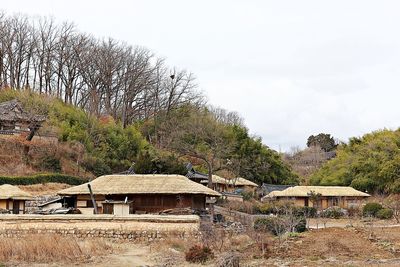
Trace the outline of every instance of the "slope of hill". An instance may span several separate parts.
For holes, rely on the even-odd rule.
[[[185,163],[191,161],[201,170],[205,164],[185,155],[179,155],[165,147],[161,148],[155,139],[149,132],[160,122],[153,119],[141,121],[123,127],[122,123],[116,121],[110,116],[94,117],[78,107],[66,104],[55,98],[26,91],[19,91],[7,89],[0,91],[0,102],[17,99],[21,102],[25,109],[32,113],[46,115],[47,119],[32,142],[25,141],[24,136],[14,136],[10,137],[0,136],[0,175],[26,175],[41,172],[56,172],[88,178],[127,170],[134,161],[136,173],[169,173],[186,174]],[[283,162],[278,153],[263,145],[260,139],[249,135],[247,129],[243,126],[233,126],[222,123],[215,119],[215,123],[223,127],[228,134],[228,143],[234,144],[234,149],[230,150],[229,157],[241,159],[242,165],[240,174],[244,174],[248,178],[257,182],[296,183],[297,176],[293,174],[287,164]],[[24,149],[29,146],[29,153]],[[158,141],[163,136],[157,136]],[[49,139],[49,135],[56,138]]]

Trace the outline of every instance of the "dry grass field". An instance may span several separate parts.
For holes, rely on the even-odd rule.
[[[269,235],[261,236],[254,232],[217,234],[202,241],[209,245],[214,253],[214,258],[203,265],[199,264],[191,264],[185,261],[185,252],[198,241],[173,238],[155,242],[137,244],[130,242],[114,241],[102,239],[92,239],[80,240],[70,237],[62,237],[51,235],[33,235],[23,239],[4,238],[0,240],[0,262],[7,266],[151,266],[220,266],[225,258],[233,255],[239,257],[241,266],[349,266],[400,266],[400,228],[395,228],[329,228],[309,231],[301,234],[290,235],[281,240]]]

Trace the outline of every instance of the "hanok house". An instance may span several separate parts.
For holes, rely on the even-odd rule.
[[[240,190],[250,192],[254,192],[255,190],[258,186],[257,184],[241,177],[235,178],[230,179],[221,177],[217,175],[212,175],[212,181],[213,189],[219,192],[233,192],[237,190]],[[207,183],[208,181],[209,180],[205,180],[201,182]]]
[[[178,208],[205,209],[206,201],[206,197],[219,197],[220,194],[198,183],[191,181],[186,177],[178,175],[106,175],[93,180],[90,184],[97,207],[98,213],[120,215],[140,213],[157,213],[165,210]],[[85,214],[93,214],[94,209],[87,183],[63,190],[57,193],[62,196],[69,196],[75,198],[75,207]]]
[[[349,208],[359,206],[365,198],[369,197],[369,194],[359,191],[351,187],[333,186],[293,186],[295,187],[290,187],[282,191],[274,191],[263,197],[261,201],[276,200],[282,200],[293,201],[296,206],[303,206],[314,207],[318,209],[325,209],[329,207],[338,207],[346,209]]]
[[[0,134],[12,134],[24,132],[29,132],[32,127],[38,127],[40,123],[41,123],[45,120],[45,116],[33,115],[24,110],[21,103],[17,99],[0,103]]]
[[[10,211],[14,214],[21,214],[25,213],[25,201],[30,200],[32,199],[32,195],[27,192],[26,192],[15,186],[7,184],[4,184],[0,186],[0,209],[4,211]]]

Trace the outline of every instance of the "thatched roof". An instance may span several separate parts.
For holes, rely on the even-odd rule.
[[[281,197],[306,197],[310,196],[310,193],[313,192],[317,194],[321,194],[321,196],[330,196],[335,197],[335,196],[339,197],[343,196],[354,197],[369,197],[370,195],[366,193],[357,190],[351,187],[337,186],[295,186],[286,189],[282,191],[274,191],[265,196],[266,198]]]
[[[30,193],[26,192],[15,186],[7,184],[4,184],[0,186],[0,199],[7,199],[24,200],[28,200],[32,199],[32,195]]]
[[[219,193],[202,185],[188,179],[187,177],[179,175],[105,175],[107,176],[102,176],[90,182],[94,194],[106,195],[119,194],[201,194],[211,196],[220,196]],[[65,189],[58,192],[59,195],[72,195],[89,194],[87,183],[81,185]]]
[[[249,186],[258,187],[258,185],[257,184],[246,179],[240,177],[231,179],[225,178],[223,178],[217,175],[213,175],[212,178],[212,182],[216,184],[223,184],[239,186]]]
[[[8,122],[18,121],[29,122],[34,121],[41,122],[45,120],[44,116],[37,115],[33,115],[25,111],[22,105],[18,100],[14,99],[12,100],[0,103],[0,121],[10,121]]]

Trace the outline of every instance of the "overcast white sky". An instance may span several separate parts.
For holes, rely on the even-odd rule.
[[[394,129],[399,126],[400,112],[399,104],[400,94],[400,1],[338,1],[296,1],[259,1],[217,1],[161,0],[157,1],[87,0],[50,0],[46,1],[34,0],[0,0],[0,8],[8,14],[19,13],[33,15],[52,16],[58,21],[68,20],[76,23],[81,31],[91,33],[98,37],[112,37],[134,45],[142,45],[154,51],[158,56],[166,57],[168,65],[187,69],[196,75],[201,89],[205,91],[211,103],[224,108],[237,111],[242,115],[252,134],[257,134],[263,138],[264,143],[275,149],[284,151],[293,146],[304,147],[308,136],[322,132],[330,133],[341,140],[385,127]]]

